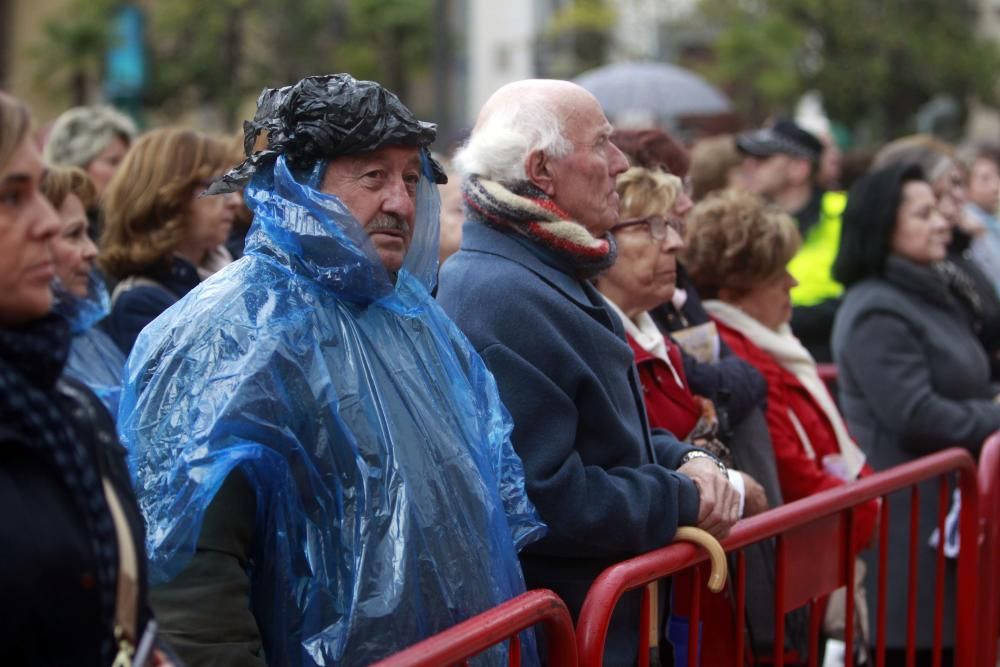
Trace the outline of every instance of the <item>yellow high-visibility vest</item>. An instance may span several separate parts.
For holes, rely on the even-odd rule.
[[[820,219],[806,234],[801,248],[788,265],[788,270],[799,283],[791,292],[792,303],[796,306],[812,306],[829,299],[839,297],[843,292],[843,286],[832,277],[832,268],[838,253],[841,230],[841,216],[846,206],[847,197],[845,192],[827,192],[822,197],[820,209]]]

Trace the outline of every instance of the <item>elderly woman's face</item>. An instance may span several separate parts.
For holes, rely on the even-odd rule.
[[[25,140],[15,153],[12,160],[0,174],[0,292],[0,324],[9,326],[23,324],[43,316],[50,310],[53,300],[50,284],[55,274],[50,242],[60,229],[59,217],[39,190],[43,169],[39,153],[30,140]]]
[[[121,138],[116,136],[101,153],[86,166],[86,170],[99,196],[104,192],[125,156],[128,150],[128,144]]]
[[[799,282],[784,268],[781,273],[769,279],[759,282],[750,289],[742,292],[738,296],[726,298],[721,292],[720,297],[736,306],[768,328],[776,331],[783,325],[790,321],[792,312],[790,292]]]
[[[919,264],[928,264],[945,259],[950,236],[950,226],[941,212],[931,186],[923,181],[912,181],[904,184],[901,201],[890,243],[892,252]]]
[[[678,222],[669,222],[661,215],[637,219],[626,219],[612,229],[618,248],[617,258],[614,265],[599,277],[598,289],[619,306],[630,318],[670,300],[676,288],[677,254],[684,246]]]

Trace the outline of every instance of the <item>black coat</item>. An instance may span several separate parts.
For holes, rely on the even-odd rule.
[[[111,663],[101,653],[101,642],[112,635],[112,627],[100,627],[95,559],[80,511],[54,464],[37,449],[27,447],[22,434],[5,424],[0,427],[0,539],[3,566],[0,570],[0,652],[4,665],[92,665],[104,667]],[[52,393],[66,419],[71,421],[88,458],[112,484],[120,499],[134,539],[139,563],[140,594],[139,635],[149,618],[145,585],[146,578],[143,522],[134,497],[125,460],[125,451],[117,441],[113,421],[101,403],[83,384],[63,378]]]
[[[767,392],[767,385],[762,375],[751,365],[732,352],[720,338],[720,359],[714,363],[703,363],[682,351],[685,375],[693,393],[712,400],[726,426],[734,428],[759,408],[764,408]],[[682,309],[677,309],[670,301],[649,311],[655,323],[665,335],[692,326],[704,324],[711,320],[704,308],[697,291],[690,282],[682,264],[677,265],[677,287],[686,290],[687,298]]]
[[[183,259],[174,257],[168,270],[160,270],[137,276],[141,280],[130,289],[115,291],[111,311],[103,323],[107,332],[126,356],[130,353],[139,334],[146,326],[200,283],[201,279],[195,266]]]

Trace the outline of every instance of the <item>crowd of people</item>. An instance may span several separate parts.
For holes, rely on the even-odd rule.
[[[973,451],[1000,425],[1000,154],[987,146],[953,147],[928,135],[905,137],[884,146],[850,184],[841,181],[837,144],[785,118],[739,135],[708,137],[687,148],[663,130],[614,128],[591,93],[568,81],[524,80],[503,86],[485,103],[467,140],[447,158],[430,153],[437,131],[379,84],[337,73],[264,91],[240,141],[174,126],[140,132],[126,116],[106,107],[73,108],[38,135],[22,102],[0,92],[0,457],[0,537],[7,561],[0,578],[0,649],[14,665],[368,665],[531,588],[552,588],[576,619],[592,582],[609,565],[671,543],[678,526],[696,526],[722,540],[736,521],[953,445]],[[843,637],[843,597],[853,595],[860,611],[854,651],[863,664],[873,637],[864,608],[886,604],[888,665],[905,664],[909,494],[892,499],[886,601],[864,582],[874,576],[878,500],[858,507],[847,549],[858,557],[859,580],[825,605],[824,633]],[[749,643],[757,657],[810,658],[795,638],[775,648],[770,589],[772,554],[765,543],[747,551]],[[936,541],[954,556],[954,530],[937,536],[937,494],[930,488],[920,495],[917,619],[918,664],[930,664]],[[702,665],[735,664],[733,598],[726,593],[703,602]],[[610,623],[605,656],[608,665],[635,664],[642,591],[625,594]],[[652,599],[666,645],[682,653],[688,587],[663,584]],[[523,660],[540,663],[545,638],[525,633]],[[839,372],[833,393],[817,365],[832,362]],[[507,664],[505,646],[484,653],[483,664]],[[953,615],[945,614],[946,665],[954,642]],[[954,563],[946,567],[946,592],[954,594]]]

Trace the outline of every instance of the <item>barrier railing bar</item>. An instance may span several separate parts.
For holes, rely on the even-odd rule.
[[[844,523],[844,538],[842,542],[845,546],[844,554],[846,567],[845,589],[845,627],[844,631],[845,657],[844,663],[845,667],[854,667],[854,617],[855,609],[854,590],[855,568],[854,531],[855,516],[853,508],[846,511]]]
[[[521,663],[521,644],[518,636],[514,635],[510,641],[510,649],[508,659],[508,664],[512,667],[520,667]]]
[[[944,549],[946,541],[945,525],[949,506],[949,493],[947,477],[943,476],[939,478],[938,491],[938,515],[937,528],[939,537],[935,557],[935,610],[933,644],[932,661],[933,667],[941,667],[943,639],[943,619],[945,558]]]
[[[775,569],[776,575],[775,582],[774,605],[774,661],[775,667],[784,667],[784,658],[784,608],[785,584],[783,575],[786,565],[786,554],[785,541],[783,535],[777,535],[775,543]]]
[[[948,472],[958,472],[963,496],[978,494],[975,486],[976,466],[968,451],[951,448],[853,482],[848,486],[826,490],[739,522],[721,545],[726,551],[731,552],[854,506]],[[623,593],[707,559],[707,555],[690,544],[674,544],[628,560],[611,567],[598,577],[584,603],[577,629],[578,647],[582,665],[589,664],[589,656],[602,654],[607,632],[607,622],[617,601]],[[978,497],[969,502],[971,511],[962,513],[963,541],[978,535],[975,524],[978,510]],[[776,606],[775,643],[776,666],[780,667],[784,660],[784,624],[780,618],[781,603]],[[959,564],[960,579],[976,575],[975,569],[970,573],[966,562],[975,567],[975,549],[971,545]],[[973,646],[963,646],[960,640],[956,642],[959,650],[975,655],[975,627],[961,629],[966,639],[971,639]],[[975,605],[975,578],[966,583],[965,597],[972,595],[971,603]],[[779,537],[775,561],[779,563],[783,556]],[[777,577],[776,589],[782,587],[781,577]],[[974,523],[970,529],[964,528],[967,521]],[[962,667],[975,663],[955,662]]]
[[[819,645],[820,632],[823,615],[819,613],[819,608],[825,606],[826,598],[818,600],[812,600],[808,603],[809,621],[809,648],[808,663],[809,667],[818,667]]]
[[[688,667],[698,667],[700,660],[700,637],[699,628],[700,624],[701,582],[701,564],[692,567],[691,588],[691,603],[688,630]]]
[[[907,637],[906,660],[907,667],[915,667],[916,616],[917,588],[918,578],[917,553],[919,522],[919,504],[920,494],[917,486],[912,486],[910,497],[910,519],[908,565],[908,595],[907,618]]]
[[[989,437],[981,450],[979,462],[979,479],[981,523],[980,529],[982,537],[981,588],[984,608],[979,611],[983,621],[980,627],[979,661],[984,665],[993,665],[997,663],[998,636],[1000,632],[1000,491],[997,487],[1000,482],[1000,431]]]
[[[882,498],[882,505],[879,520],[879,546],[878,561],[876,639],[876,667],[885,667],[886,658],[885,654],[886,648],[886,600],[887,574],[886,570],[888,549],[889,508],[889,496]]]
[[[745,638],[746,626],[745,615],[746,595],[745,591],[746,581],[746,572],[745,551],[741,550],[737,554],[736,580],[735,584],[736,596],[736,658],[737,662],[736,667],[742,667],[745,663]]]
[[[651,601],[650,586],[643,587],[640,614],[640,630],[639,653],[638,663],[639,667],[649,667],[649,660],[650,644],[649,640],[651,625],[650,612],[651,608],[650,599]]]
[[[968,475],[962,470],[958,477],[962,505],[959,528],[960,536],[956,600],[955,607],[959,612],[959,621],[964,616],[969,622],[956,622],[954,664],[962,667],[982,664],[977,659],[977,635],[979,631],[978,613],[980,592],[978,584],[979,568],[979,520],[980,514],[978,480],[976,474]]]
[[[577,667],[576,643],[571,618],[564,602],[551,590],[541,589],[527,592],[416,644],[377,663],[377,667],[404,667],[453,665],[479,653],[537,624],[543,624],[549,654],[548,664],[554,667]]]

